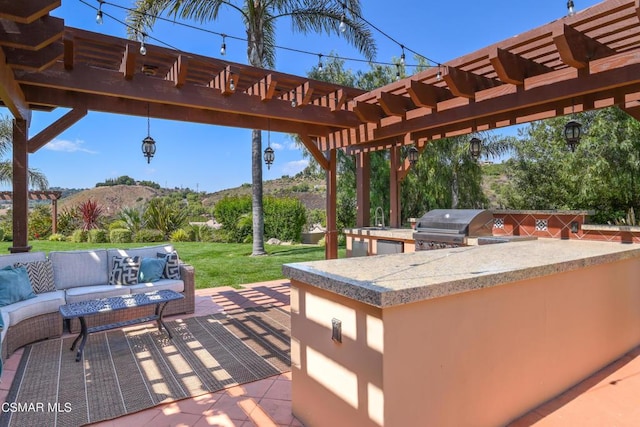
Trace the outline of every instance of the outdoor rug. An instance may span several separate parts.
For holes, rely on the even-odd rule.
[[[158,404],[188,398],[276,375],[290,370],[290,317],[288,312],[273,306],[230,311],[213,315],[166,322],[173,335],[173,340],[154,326],[143,325],[89,335],[82,360],[75,363],[75,351],[69,351],[74,337],[43,341],[26,347],[0,418],[0,426],[42,426],[73,427],[113,418],[152,407]]]

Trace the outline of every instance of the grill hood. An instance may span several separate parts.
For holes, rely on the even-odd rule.
[[[456,234],[471,237],[492,236],[493,222],[493,215],[489,210],[477,209],[434,209],[424,214],[416,223],[416,233],[422,233],[445,234]]]

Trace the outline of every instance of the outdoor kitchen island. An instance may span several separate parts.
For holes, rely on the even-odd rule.
[[[371,426],[501,426],[550,399],[640,344],[640,245],[574,240],[542,239],[529,241],[454,248],[408,253],[289,264],[283,266],[284,275],[291,278],[292,402],[294,415],[307,427],[344,425]]]

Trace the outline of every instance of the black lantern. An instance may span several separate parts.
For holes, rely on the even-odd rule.
[[[419,152],[417,148],[415,146],[411,146],[408,150],[407,157],[412,168],[414,166],[417,161],[419,156]]]
[[[565,124],[564,133],[565,139],[570,150],[574,152],[577,145],[579,144],[581,136],[581,124],[574,120],[572,120]]]
[[[269,169],[271,168],[269,167],[273,164],[275,157],[274,150],[269,145],[264,151],[264,160],[268,168]]]
[[[151,158],[154,156],[156,149],[155,142],[153,138],[149,136],[148,136],[143,139],[142,144],[142,150],[143,154],[147,159],[147,163],[150,163]]]
[[[143,139],[142,144],[142,150],[144,157],[146,157],[148,163],[150,163],[151,158],[153,157],[156,151],[155,141],[150,135],[150,126],[149,107],[148,103],[148,136]]]
[[[479,138],[473,137],[470,141],[470,151],[471,157],[475,160],[476,160],[480,157],[481,151],[482,142]]]
[[[270,167],[273,163],[275,159],[275,154],[273,148],[271,148],[270,143],[270,118],[268,121],[268,147],[264,150],[264,154],[263,156],[266,166],[267,164],[268,169],[270,169]]]

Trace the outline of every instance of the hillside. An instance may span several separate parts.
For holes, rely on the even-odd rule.
[[[115,186],[110,186],[98,187],[78,192],[67,197],[63,197],[58,203],[58,209],[61,210],[73,208],[90,199],[97,202],[99,206],[102,206],[106,215],[111,215],[126,207],[140,207],[153,198],[168,194],[169,190],[158,190],[144,186],[138,186],[119,185]]]
[[[166,195],[176,190],[163,189],[157,190],[149,187],[136,185],[119,185],[98,187],[77,192],[61,199],[58,204],[60,210],[77,206],[89,199],[97,201],[99,205],[103,206],[107,215],[117,212],[125,207],[140,207],[153,198]],[[324,180],[305,177],[283,177],[275,180],[265,181],[263,188],[264,194],[280,197],[291,197],[299,199],[308,209],[324,209],[326,205],[326,186]],[[483,180],[483,188],[490,201],[489,209],[499,207],[497,188],[506,182],[503,165],[486,165]],[[251,195],[251,185],[245,184],[241,186],[206,194],[202,198],[203,206],[208,208],[213,207],[216,202],[226,196]]]

